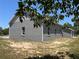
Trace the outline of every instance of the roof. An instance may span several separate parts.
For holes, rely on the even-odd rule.
[[[64,29],[72,31],[74,31],[74,29],[70,28],[64,28]],[[57,24],[55,25],[62,27],[63,27],[63,25]]]
[[[12,20],[9,22],[10,27],[13,25],[16,20],[17,20],[18,16],[13,16]],[[66,29],[73,31],[74,31],[74,29],[68,28]],[[54,24],[61,27],[63,27],[63,26],[59,24]]]
[[[17,20],[18,16],[13,16],[12,20],[9,22],[9,25],[12,26],[16,20]]]

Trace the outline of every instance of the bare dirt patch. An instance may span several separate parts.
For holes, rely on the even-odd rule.
[[[71,44],[70,43],[74,41],[75,40],[73,40],[69,38],[62,38],[64,39],[61,38],[54,40],[49,41],[51,40],[42,42],[30,41],[26,41],[24,40],[25,41],[21,40],[16,41],[18,40],[14,40],[6,39],[8,40],[4,39],[1,39],[0,42],[0,47],[5,46],[2,48],[0,48],[0,53],[2,53],[0,56],[1,57],[3,58],[1,59],[6,59],[4,58],[9,59],[17,59],[19,56],[19,59],[23,59],[24,57],[33,56],[39,55],[40,56],[47,54],[55,54],[59,51],[70,51],[70,47],[67,47]],[[1,56],[5,56],[5,58],[3,57]]]

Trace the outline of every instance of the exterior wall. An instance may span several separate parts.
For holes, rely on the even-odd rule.
[[[30,18],[26,18],[26,21],[25,19],[23,23],[19,22],[19,19],[17,19],[13,25],[9,28],[9,34],[11,39],[24,39],[35,40],[39,41],[43,38],[41,38],[42,34],[41,30],[42,32],[41,28],[34,28],[33,25],[33,21],[30,21]],[[25,27],[25,34],[23,36],[22,31],[22,27]]]
[[[22,22],[22,23],[19,21],[19,18],[17,18],[17,19],[11,27],[9,27],[9,34],[11,39],[27,39],[27,40],[36,40],[36,41],[41,41],[42,40],[42,28],[40,27],[40,28],[35,28],[33,27],[33,21],[30,21],[30,18],[29,17],[26,18],[26,20],[24,20],[24,22]],[[50,28],[50,35],[47,34],[47,31],[48,31],[46,26],[44,25],[43,28],[45,29],[43,31],[44,31],[44,40],[48,40],[48,39],[55,39],[56,38],[62,37],[62,32],[63,32],[63,37],[71,37],[71,34],[70,31],[69,32],[65,32],[67,29],[65,29],[62,31],[62,26],[58,25],[51,26],[51,28]],[[25,34],[24,35],[22,34],[22,27],[25,27]],[[56,29],[56,32],[55,32],[55,29]],[[56,33],[56,34],[55,33]]]
[[[49,31],[50,33],[50,35],[48,35],[47,31],[48,33],[48,29],[47,28],[44,24],[44,39],[53,39],[62,37],[71,38],[72,38],[71,31],[72,30],[67,29],[63,29],[62,31],[62,26],[57,24],[52,26],[51,26]],[[62,35],[63,33],[63,37]]]

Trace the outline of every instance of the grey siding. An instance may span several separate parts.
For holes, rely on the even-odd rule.
[[[9,29],[10,38],[13,39],[23,39],[36,40],[41,40],[42,33],[40,32],[42,31],[41,28],[34,28],[33,25],[33,21],[30,21],[30,18],[27,18],[26,21],[25,19],[23,23],[21,23],[18,21],[15,22]],[[22,27],[25,27],[25,34],[23,36],[22,33]]]
[[[9,34],[11,39],[20,39],[33,40],[41,41],[42,37],[42,28],[41,27],[37,28],[34,28],[33,25],[33,21],[30,21],[30,18],[28,17],[27,16],[26,21],[25,19],[23,23],[20,22],[18,18],[16,20],[13,25],[9,27]],[[47,34],[47,30],[48,31],[46,26],[44,24],[43,28],[44,28],[43,32],[44,30],[44,40],[53,39],[57,38],[62,37],[62,33],[61,32],[63,32],[63,37],[71,37],[71,34],[69,30],[68,31],[67,33],[66,30],[68,29],[65,29],[62,31],[62,26],[58,25],[51,26],[50,31],[50,35]],[[22,31],[22,27],[25,27],[25,33],[23,36]],[[55,31],[56,29],[56,33],[55,35]]]
[[[57,38],[62,37],[62,33],[64,38],[65,37],[72,38],[71,31],[72,30],[66,29],[62,29],[62,26],[58,24],[51,26],[49,31],[50,33],[50,35],[48,35],[48,30],[46,26],[44,24],[44,38],[49,38],[47,39],[53,38]]]

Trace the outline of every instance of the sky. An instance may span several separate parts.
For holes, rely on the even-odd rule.
[[[9,27],[9,23],[14,15],[16,11],[17,7],[18,9],[18,4],[16,3],[20,0],[0,0],[0,27],[5,28]],[[62,22],[61,20],[60,24],[65,24],[63,23],[68,22],[73,25],[73,23],[71,21],[72,16],[68,18],[65,18]]]
[[[11,20],[15,13],[17,8],[18,8],[17,2],[19,1],[17,0],[0,0],[0,27],[5,28],[7,28],[9,25],[10,20]]]

